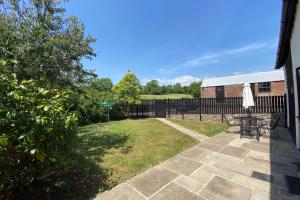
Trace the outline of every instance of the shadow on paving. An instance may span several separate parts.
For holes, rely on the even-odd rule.
[[[97,135],[97,131],[93,131],[83,130],[83,134],[78,135],[78,137],[74,138],[74,147],[73,152],[68,153],[72,167],[71,167],[54,171],[46,177],[41,177],[31,185],[31,187],[25,192],[21,194],[13,194],[7,199],[84,199],[90,199],[95,196],[99,192],[109,189],[115,185],[109,178],[111,174],[111,170],[103,168],[99,165],[102,161],[102,157],[106,154],[108,149],[113,148],[122,148],[128,139],[128,136],[124,133],[110,133],[101,131],[101,135]]]
[[[282,119],[279,124],[280,127],[278,128],[279,134],[279,138],[273,134],[270,135],[270,141],[269,145],[270,153],[270,176],[271,182],[270,195],[270,199],[276,199],[280,196],[285,199],[295,199],[294,195],[300,195],[300,178],[298,178],[299,169],[300,163],[300,153],[297,149],[295,144],[293,140],[293,135],[285,128],[285,123]],[[276,120],[276,113],[271,117]],[[300,199],[300,196],[296,197]]]

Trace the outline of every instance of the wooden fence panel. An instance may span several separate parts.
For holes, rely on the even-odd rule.
[[[232,97],[230,98],[225,98],[225,103],[217,103],[216,98],[187,99],[167,99],[165,108],[166,116],[175,115],[196,114],[214,114],[238,114],[245,113],[245,109],[243,108],[242,103],[243,102],[241,97]],[[268,113],[285,112],[286,108],[286,101],[285,96],[261,96],[254,98],[255,105],[252,109],[252,113]],[[155,104],[156,100],[143,100],[140,105],[128,105],[129,111],[129,117],[137,118],[142,117],[155,117]]]

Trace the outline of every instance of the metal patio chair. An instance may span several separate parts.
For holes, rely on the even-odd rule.
[[[252,136],[252,132],[255,132],[255,135],[258,142],[260,138],[260,127],[257,122],[257,118],[256,117],[248,116],[242,116],[240,119],[240,137],[241,139],[244,135],[251,136]]]
[[[261,129],[264,130],[264,134],[265,133],[267,129],[270,133],[270,135],[272,131],[274,135],[278,137],[280,137],[279,135],[278,128],[277,130],[279,123],[279,122],[281,118],[281,116],[279,116],[275,119],[277,120],[271,120],[269,124],[266,123],[261,125]]]

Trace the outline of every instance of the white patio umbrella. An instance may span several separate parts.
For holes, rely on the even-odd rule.
[[[243,86],[243,106],[245,109],[249,109],[249,107],[254,106],[254,101],[252,92],[250,86],[250,84],[246,82]]]

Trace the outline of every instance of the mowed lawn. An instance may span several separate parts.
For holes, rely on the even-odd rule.
[[[161,162],[196,144],[197,142],[191,138],[164,124],[154,119],[143,119],[141,120],[130,120],[116,121],[105,123],[94,124],[82,127],[80,130],[79,136],[82,141],[81,147],[89,148],[87,152],[89,152],[86,156],[87,159],[93,161],[97,161],[100,167],[111,170],[111,174],[109,178],[115,184],[119,183]]]
[[[172,119],[168,119],[171,121],[187,128],[195,131],[205,135],[211,137],[217,134],[227,130],[228,126],[228,125],[224,123],[213,122],[194,120],[186,120]]]
[[[191,95],[187,94],[168,94],[164,95],[141,95],[141,99],[147,100],[148,99],[174,99],[189,98],[194,98]]]

